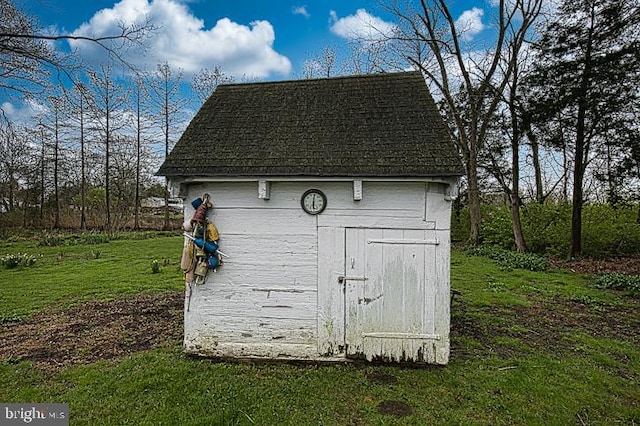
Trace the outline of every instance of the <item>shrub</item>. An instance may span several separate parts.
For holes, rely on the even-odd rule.
[[[542,204],[532,203],[522,207],[521,214],[523,233],[529,251],[539,254],[561,257],[565,256],[569,253],[571,240],[571,203],[552,203]]]
[[[108,243],[110,240],[108,235],[104,234],[84,234],[81,239],[84,244],[99,244]]]
[[[596,276],[596,287],[606,289],[625,290],[630,291],[635,294],[640,295],[640,275],[634,275],[619,273],[601,273]]]
[[[636,223],[637,215],[637,206],[619,206],[615,209],[607,204],[591,204],[584,207],[583,218],[583,254],[587,256],[612,256],[635,253],[640,245],[640,224]]]
[[[38,257],[33,255],[29,255],[25,253],[18,253],[16,254],[8,254],[4,256],[0,257],[0,264],[4,266],[8,269],[12,269],[18,267],[27,266],[31,266],[35,264],[38,258]]]
[[[490,258],[502,268],[507,270],[518,269],[524,269],[534,271],[543,271],[547,269],[547,263],[545,259],[533,253],[521,253],[504,249],[496,246],[481,246],[467,250],[467,253],[476,256],[484,256]]]
[[[151,266],[152,273],[154,273],[155,274],[160,272],[161,270],[161,266],[160,262],[156,259],[152,261]]]
[[[51,247],[63,245],[65,244],[65,240],[61,236],[55,235],[45,235],[38,240],[37,245],[40,246],[44,246]]]
[[[469,237],[470,225],[470,220],[469,209],[466,207],[459,210],[452,210],[451,227],[451,240],[454,242],[462,242],[467,241]]]
[[[638,205],[624,205],[614,208],[607,204],[586,204],[583,209],[582,247],[584,256],[593,257],[606,257],[636,253],[640,244],[640,224],[636,222]],[[529,251],[543,256],[566,257],[570,253],[572,204],[565,202],[556,203],[550,202],[545,204],[530,203],[522,207],[521,214],[524,237]],[[482,243],[506,249],[512,249],[514,245],[509,205],[482,205],[482,216],[481,233]],[[463,208],[458,217],[452,217],[452,241],[463,241],[469,238],[469,209]]]
[[[513,249],[515,245],[511,216],[511,212],[509,206],[499,205],[485,205],[482,209],[482,217],[484,218],[481,227],[482,244],[499,247],[505,249]]]

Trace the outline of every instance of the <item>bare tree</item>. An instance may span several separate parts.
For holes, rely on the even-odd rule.
[[[391,9],[400,21],[400,31],[396,38],[400,51],[416,68],[422,72],[438,96],[442,98],[446,105],[445,111],[452,135],[462,153],[467,175],[469,205],[471,221],[469,242],[476,244],[480,241],[480,192],[478,176],[478,155],[484,144],[488,129],[502,99],[516,62],[507,60],[513,47],[519,45],[530,30],[540,10],[541,0],[520,0],[513,2],[502,0],[497,1],[497,14],[493,25],[496,33],[493,43],[484,50],[480,58],[471,54],[465,47],[465,42],[470,39],[468,30],[455,19],[446,0],[420,0],[418,8],[403,9],[398,6]],[[455,98],[461,87],[466,94],[469,103],[462,108]]]
[[[54,196],[54,228],[60,228],[60,212],[61,208],[60,201],[60,170],[61,138],[61,117],[64,107],[64,98],[57,96],[50,96],[48,99],[50,105],[52,109],[53,115],[51,126],[54,137],[53,156],[53,174]]]
[[[213,70],[209,70],[208,68],[204,68],[193,76],[191,83],[191,88],[196,94],[201,104],[203,104],[211,95],[217,87],[218,85],[231,83],[234,81],[234,77],[223,72],[219,66],[215,66]]]
[[[0,90],[8,96],[33,97],[46,93],[51,77],[55,74],[71,75],[79,66],[80,61],[75,51],[65,55],[54,48],[52,42],[63,40],[85,41],[100,46],[114,60],[131,68],[123,54],[130,46],[144,50],[147,38],[157,29],[149,19],[141,23],[129,25],[121,23],[115,33],[97,38],[66,34],[54,34],[42,27],[40,23],[26,11],[26,5],[20,0],[0,0],[0,72]]]
[[[80,184],[79,188],[80,204],[80,220],[79,225],[80,229],[86,229],[87,225],[86,209],[87,177],[87,133],[88,121],[92,113],[89,109],[89,103],[90,93],[89,89],[84,83],[76,82],[70,90],[65,89],[64,93],[68,111],[67,116],[68,126],[73,134],[69,138],[77,143],[72,144],[79,147],[79,151],[72,152],[79,163]]]
[[[111,194],[110,190],[111,156],[111,145],[118,130],[122,129],[125,124],[123,120],[119,119],[117,113],[122,111],[126,107],[126,103],[128,98],[128,93],[123,85],[114,80],[111,66],[104,65],[99,72],[91,71],[89,74],[93,91],[91,99],[90,98],[92,110],[96,115],[93,120],[98,126],[97,130],[104,144],[104,177],[105,199],[105,226],[107,230],[111,230],[113,225],[111,219]]]
[[[134,106],[135,110],[132,119],[132,124],[135,140],[135,174],[134,229],[140,229],[140,216],[141,190],[143,182],[143,174],[144,158],[149,159],[150,155],[146,147],[149,142],[149,132],[153,125],[152,113],[149,109],[149,94],[144,79],[139,76],[135,79],[134,92]]]
[[[318,78],[327,78],[339,75],[344,72],[346,67],[344,63],[338,63],[338,51],[333,47],[325,46],[319,54],[305,61],[302,72],[303,78],[309,79]]]
[[[180,87],[182,80],[182,71],[175,73],[167,62],[157,65],[156,70],[151,79],[150,86],[151,99],[156,108],[164,141],[164,149],[165,159],[169,153],[173,143],[175,142],[174,136],[178,134],[179,126],[183,124],[182,109],[186,104],[186,100],[180,96]],[[169,230],[169,200],[168,181],[165,179],[165,211],[164,228]]]
[[[32,141],[29,137],[32,133],[31,129],[18,128],[10,123],[0,123],[0,211],[8,214],[0,215],[0,227],[17,225],[20,217],[20,210],[22,209],[23,224],[27,222],[27,211],[33,198],[30,194],[35,191],[29,191],[30,185],[37,181],[37,172],[35,167],[37,156],[33,155]]]
[[[0,126],[0,185],[0,202],[4,211],[10,212],[17,206],[16,193],[18,189],[19,173],[19,165],[22,159],[21,154],[20,138],[13,126],[10,124]]]

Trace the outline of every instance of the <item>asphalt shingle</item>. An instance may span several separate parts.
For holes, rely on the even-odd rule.
[[[459,155],[422,77],[417,71],[321,79],[220,85],[200,109],[158,171],[158,175],[172,177],[223,176],[406,177],[459,176],[465,173]]]

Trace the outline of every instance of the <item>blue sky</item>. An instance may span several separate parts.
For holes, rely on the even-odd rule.
[[[144,56],[132,52],[128,59],[140,66],[154,67],[157,63],[168,61],[173,67],[182,69],[187,77],[203,68],[212,69],[218,65],[226,72],[240,78],[244,76],[260,79],[285,79],[302,77],[304,62],[318,56],[325,45],[338,49],[356,35],[370,33],[372,27],[384,32],[393,27],[395,19],[381,7],[379,0],[281,0],[261,1],[239,0],[228,1],[212,0],[39,0],[30,2],[32,10],[42,25],[58,33],[98,36],[115,31],[117,21],[137,19],[148,15],[159,28],[151,41],[151,50]],[[467,16],[471,25],[483,29],[482,6],[490,7],[490,2],[452,0],[451,7],[459,17]],[[88,63],[96,63],[105,53],[86,43],[75,43]]]

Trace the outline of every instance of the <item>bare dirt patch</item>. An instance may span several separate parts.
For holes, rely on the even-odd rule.
[[[553,259],[549,261],[553,267],[570,270],[575,273],[584,274],[611,273],[622,273],[635,275],[640,274],[640,252],[633,255],[602,259],[579,259],[567,261],[562,261]]]
[[[23,321],[3,324],[0,328],[0,359],[21,360],[31,360],[39,368],[49,370],[76,364],[88,364],[99,360],[119,358],[138,352],[158,347],[166,347],[175,345],[181,340],[183,331],[182,314],[184,295],[180,292],[165,292],[157,294],[143,294],[111,301],[95,301],[84,303],[62,310],[51,308],[42,311]]]
[[[400,401],[386,400],[381,402],[378,406],[378,413],[389,415],[400,418],[413,414],[413,409],[408,405]]]
[[[367,379],[371,384],[384,385],[394,385],[398,383],[398,379],[395,376],[378,371],[374,371],[366,375]]]
[[[533,350],[550,354],[560,355],[574,350],[576,343],[572,338],[577,335],[614,339],[640,345],[640,300],[630,299],[627,306],[616,306],[585,303],[564,299],[555,299],[548,301],[534,301],[531,306],[489,307],[470,307],[465,301],[457,300],[452,307],[452,320],[451,333],[452,337],[470,339],[479,343],[477,350],[464,350],[456,351],[454,343],[454,356],[477,356],[479,351],[485,353],[493,353],[508,359],[519,356],[524,352]],[[521,345],[512,345],[501,343],[501,338],[516,339]]]

